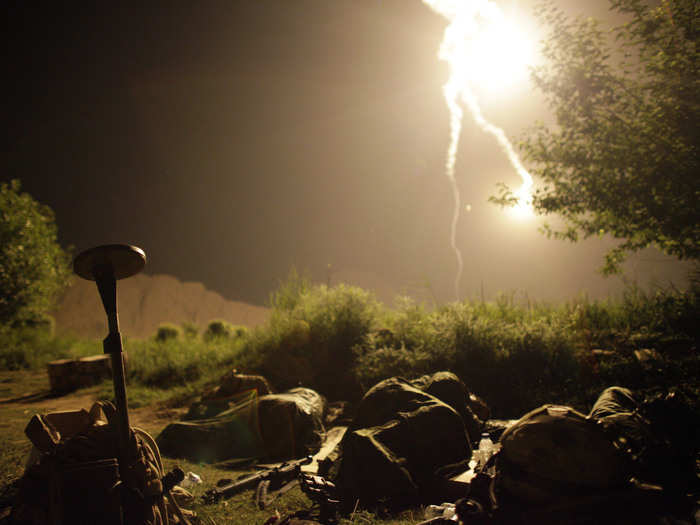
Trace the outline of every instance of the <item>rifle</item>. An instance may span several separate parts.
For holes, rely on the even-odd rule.
[[[244,477],[223,486],[210,489],[202,496],[203,502],[209,504],[217,502],[225,498],[229,498],[239,493],[259,486],[264,487],[265,493],[268,490],[277,490],[288,482],[292,481],[297,479],[302,465],[309,464],[312,460],[312,456],[308,456],[302,459],[282,463],[281,465],[253,474]]]
[[[319,509],[317,518],[320,523],[325,524],[333,524],[337,523],[337,515],[340,509],[340,501],[335,484],[318,475],[300,473],[299,478],[299,482],[302,491]]]

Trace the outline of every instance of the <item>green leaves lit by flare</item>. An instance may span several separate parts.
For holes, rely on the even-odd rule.
[[[639,0],[610,0],[611,8],[627,17],[629,22],[606,31],[599,22],[590,18],[571,19],[549,1],[539,6],[538,17],[551,28],[542,48],[546,62],[535,70],[534,81],[544,94],[557,122],[555,128],[537,124],[526,136],[521,147],[535,174],[544,184],[533,196],[533,205],[537,213],[556,214],[564,219],[564,227],[547,232],[552,236],[573,241],[604,233],[622,242],[606,256],[603,269],[608,273],[618,271],[627,254],[654,245],[666,253],[682,259],[697,260],[700,255],[700,164],[698,152],[700,141],[700,79],[698,49],[700,4],[694,0],[664,0],[658,7]],[[509,195],[506,187],[497,200],[507,200]]]

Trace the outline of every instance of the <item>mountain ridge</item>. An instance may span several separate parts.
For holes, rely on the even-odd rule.
[[[154,335],[159,324],[166,322],[177,324],[192,323],[203,329],[212,319],[222,319],[233,324],[254,327],[266,322],[269,314],[268,308],[237,301],[228,300],[215,291],[206,289],[201,282],[183,282],[173,276],[162,274],[149,275],[143,273],[117,283],[117,299],[121,333],[127,337],[146,338]],[[74,278],[51,313],[55,320],[56,334],[70,334],[90,338],[103,338],[107,332],[106,316],[95,283]]]

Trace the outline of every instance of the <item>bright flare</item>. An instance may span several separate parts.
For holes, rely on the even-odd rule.
[[[475,35],[464,42],[463,51],[465,55],[461,60],[468,64],[469,77],[459,81],[469,83],[470,79],[479,79],[471,83],[474,87],[490,93],[495,91],[501,93],[526,81],[528,76],[528,66],[532,64],[534,52],[531,40],[520,27],[511,20],[505,18],[501,11],[496,8],[490,20],[485,20],[483,24],[477,28]]]
[[[515,196],[518,200],[514,206],[508,208],[507,212],[511,217],[520,221],[525,221],[534,218],[535,214],[532,205],[532,197],[530,193],[530,189],[524,185],[515,193]]]
[[[498,6],[489,0],[422,0],[433,10],[447,19],[449,24],[445,31],[438,56],[449,64],[450,76],[443,89],[450,115],[450,141],[447,152],[446,174],[450,180],[454,198],[454,209],[451,227],[451,246],[457,258],[458,268],[455,280],[455,294],[458,299],[463,265],[462,256],[456,242],[456,231],[460,210],[460,196],[455,176],[455,167],[462,124],[463,106],[467,108],[478,126],[486,132],[494,136],[523,182],[522,187],[515,193],[519,203],[513,208],[513,215],[521,219],[532,213],[531,200],[532,178],[522,165],[513,147],[502,129],[488,122],[482,114],[473,88],[500,90],[523,80],[532,56],[531,40],[511,21],[507,20]]]

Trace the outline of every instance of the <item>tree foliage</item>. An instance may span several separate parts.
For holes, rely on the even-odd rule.
[[[17,179],[10,182],[0,184],[0,325],[9,326],[35,321],[47,312],[56,296],[65,286],[69,273],[69,256],[60,246],[57,241],[57,231],[53,211],[47,206],[40,204],[28,194],[20,192],[20,183]]]
[[[697,260],[700,255],[700,164],[698,158],[700,114],[700,79],[698,75],[698,48],[700,3],[695,0],[662,0],[660,4],[643,0],[610,0],[611,10],[625,18],[626,23],[605,31],[600,21],[590,18],[570,18],[550,2],[538,6],[538,15],[552,31],[543,42],[544,64],[533,71],[534,84],[542,91],[556,119],[556,127],[537,123],[520,145],[524,157],[541,183],[533,198],[533,206],[538,214],[558,214],[563,220],[563,227],[544,226],[548,236],[575,241],[582,237],[609,235],[621,241],[607,256],[603,270],[607,273],[618,271],[627,254],[651,246],[680,259]],[[496,202],[507,203],[512,196],[506,186]]]

